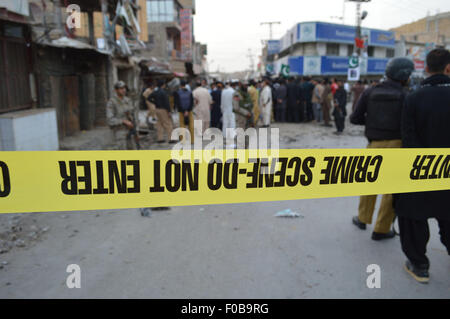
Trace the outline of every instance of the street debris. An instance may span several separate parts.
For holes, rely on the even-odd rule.
[[[141,208],[140,211],[142,217],[151,217],[151,209],[149,208]]]
[[[299,214],[300,213],[295,212],[290,209],[287,209],[280,211],[275,214],[274,216],[276,217],[293,218],[303,218],[305,217]]]

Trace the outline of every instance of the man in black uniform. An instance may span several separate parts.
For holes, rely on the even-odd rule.
[[[366,90],[361,96],[350,119],[351,123],[361,125],[365,125],[365,134],[369,142],[368,148],[401,148],[402,144],[401,137],[401,117],[407,85],[411,74],[414,70],[414,65],[411,60],[404,58],[394,58],[388,64],[386,70],[387,81]],[[376,223],[372,236],[372,240],[380,240],[392,238],[396,235],[390,229],[395,216],[393,205],[393,198],[392,194],[387,194],[382,197],[381,204]],[[352,219],[353,223],[360,229],[366,229],[366,224],[371,224],[376,202],[377,195],[372,195],[368,196],[361,196],[359,206],[359,214]]]
[[[422,83],[420,88],[406,98],[402,119],[402,133],[403,147],[410,148],[450,148],[450,51],[443,49],[437,49],[430,52],[427,57],[427,73],[431,75]],[[441,241],[445,246],[450,256],[450,190],[443,191],[424,192],[396,195],[395,205],[399,224],[402,249],[408,259],[405,265],[405,269],[413,278],[422,283],[427,283],[429,279],[428,271],[430,264],[425,253],[430,234],[427,219],[436,218],[439,224]],[[447,167],[447,171],[442,174],[448,174],[450,155],[441,158],[442,167]],[[424,170],[420,170],[417,175],[423,175]],[[434,163],[440,160],[437,156]],[[433,174],[430,169],[430,179]]]

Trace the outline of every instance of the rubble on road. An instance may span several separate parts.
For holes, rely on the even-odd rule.
[[[41,227],[36,224],[36,220],[29,215],[19,214],[2,214],[0,217],[0,254],[5,254],[15,248],[23,248],[32,246],[42,238],[43,234],[49,231],[50,227],[46,226]]]

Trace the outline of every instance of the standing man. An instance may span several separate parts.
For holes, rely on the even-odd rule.
[[[245,131],[248,127],[253,126],[253,121],[252,114],[253,104],[250,95],[247,91],[247,86],[240,82],[239,84],[239,88],[237,91],[238,95],[234,96],[239,98],[238,103],[234,103],[234,110],[236,118],[236,127],[241,128]]]
[[[231,142],[234,138],[234,130],[236,126],[235,116],[233,110],[233,103],[234,89],[230,85],[230,83],[226,83],[226,88],[222,92],[221,101],[222,123],[223,127],[222,128],[222,132],[226,140],[227,144]]]
[[[345,119],[347,115],[346,107],[347,101],[347,93],[342,82],[341,80],[337,81],[338,88],[335,93],[334,95],[335,103],[335,107],[333,113],[334,119],[335,117],[335,121],[337,132],[336,130],[335,134],[340,135],[343,133],[345,126]]]
[[[286,122],[287,120],[287,91],[286,82],[284,79],[280,79],[279,87],[276,90],[276,100],[277,102],[276,107],[277,111],[275,112],[276,116],[275,120],[278,122]]]
[[[353,99],[352,112],[354,112],[356,107],[356,105],[361,95],[364,91],[365,89],[363,84],[360,80],[352,87],[351,91],[353,94]]]
[[[256,83],[252,78],[249,83],[248,94],[249,94],[253,104],[253,111],[252,109],[253,117],[253,124],[256,128],[258,125],[259,119],[261,114],[259,106],[259,92],[257,88],[256,87]]]
[[[426,72],[431,75],[424,81],[419,89],[407,97],[402,117],[402,135],[403,147],[410,148],[450,148],[450,51],[443,49],[435,49],[428,54]],[[430,262],[425,253],[430,234],[428,224],[428,218],[436,218],[440,229],[441,240],[450,256],[450,190],[444,191],[424,192],[396,195],[396,212],[398,219],[402,249],[407,258],[405,269],[413,278],[422,283],[428,283]]]
[[[260,103],[259,103],[263,117],[263,126],[261,127],[267,128],[269,127],[271,123],[272,109],[272,91],[270,85],[270,81],[267,77],[263,81],[262,86],[262,90],[260,96]]]
[[[132,101],[126,96],[126,86],[123,81],[119,81],[114,85],[115,93],[107,103],[106,112],[107,122],[112,132],[116,145],[119,150],[134,150],[138,149],[138,138],[136,128],[137,109],[133,105]]]
[[[414,70],[414,65],[412,61],[406,58],[395,58],[390,60],[387,66],[386,71],[387,80],[380,84],[367,90],[362,94],[350,119],[352,124],[365,125],[365,134],[369,142],[368,148],[398,148],[402,147],[401,134],[401,116],[409,78]],[[372,240],[379,240],[393,238],[396,234],[390,230],[395,215],[393,207],[393,195],[387,194],[382,197],[380,209],[378,213],[377,221],[372,236]],[[353,218],[353,223],[360,229],[366,229],[366,224],[371,224],[377,197],[377,195],[361,196],[359,206],[359,215]]]
[[[186,81],[182,80],[180,84],[180,89],[174,93],[174,104],[175,108],[179,113],[179,123],[181,128],[185,128],[187,127],[190,133],[191,137],[191,143],[194,143],[194,122],[192,110],[193,110],[193,98],[192,94],[186,87]]]
[[[300,105],[300,97],[301,99],[300,92],[300,88],[292,77],[288,77],[287,92],[287,112],[288,122],[300,123],[301,122]]]
[[[221,102],[221,98],[223,87],[224,89],[223,83],[217,81],[215,89],[211,93],[213,101],[213,104],[211,112],[211,127],[215,128],[222,129],[222,121]]]
[[[164,133],[166,133],[168,142],[173,145],[176,141],[171,141],[171,136],[173,129],[173,124],[172,119],[170,115],[171,110],[170,106],[169,97],[165,89],[166,85],[164,80],[158,80],[158,89],[154,91],[149,95],[148,100],[155,105],[156,109],[155,110],[157,121],[156,126],[158,143],[161,144],[165,142],[164,137]]]
[[[331,85],[328,79],[323,80],[324,91],[323,89],[322,104],[322,109],[324,122],[323,126],[329,127],[333,127],[330,123],[331,119],[330,115],[330,111],[332,107],[333,95]]]
[[[198,120],[202,121],[202,131],[197,133],[202,135],[210,126],[211,118],[211,110],[213,102],[211,95],[207,88],[207,83],[204,79],[199,83],[197,83],[197,88],[193,91],[194,103],[195,106],[193,111],[194,115],[194,120]]]
[[[310,122],[314,120],[313,105],[312,103],[313,91],[315,87],[313,83],[311,83],[311,79],[308,77],[304,77],[303,80],[302,86],[302,90],[305,106],[306,119],[305,120],[306,122]]]
[[[312,98],[313,109],[314,113],[314,121],[318,122],[319,124],[322,120],[322,110],[323,94],[325,89],[320,80],[313,80],[312,82],[314,86]]]

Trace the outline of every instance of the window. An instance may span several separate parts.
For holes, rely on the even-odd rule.
[[[333,43],[327,43],[326,48],[326,55],[331,56],[339,56],[339,44]]]
[[[175,21],[177,14],[175,9],[175,5],[173,0],[147,0],[147,22],[171,22]]]
[[[348,45],[347,48],[347,56],[352,56],[354,51],[354,45]]]
[[[395,50],[393,49],[387,49],[386,52],[386,57],[389,58],[393,58],[395,55]]]
[[[155,44],[154,39],[155,41],[154,36],[155,35],[150,34],[149,33],[148,40],[149,44]]]
[[[368,49],[368,56],[370,57],[374,57],[375,51],[375,47],[371,46],[369,46]]]
[[[7,37],[20,38],[24,38],[22,26],[13,25],[5,24],[4,29],[4,36]]]

